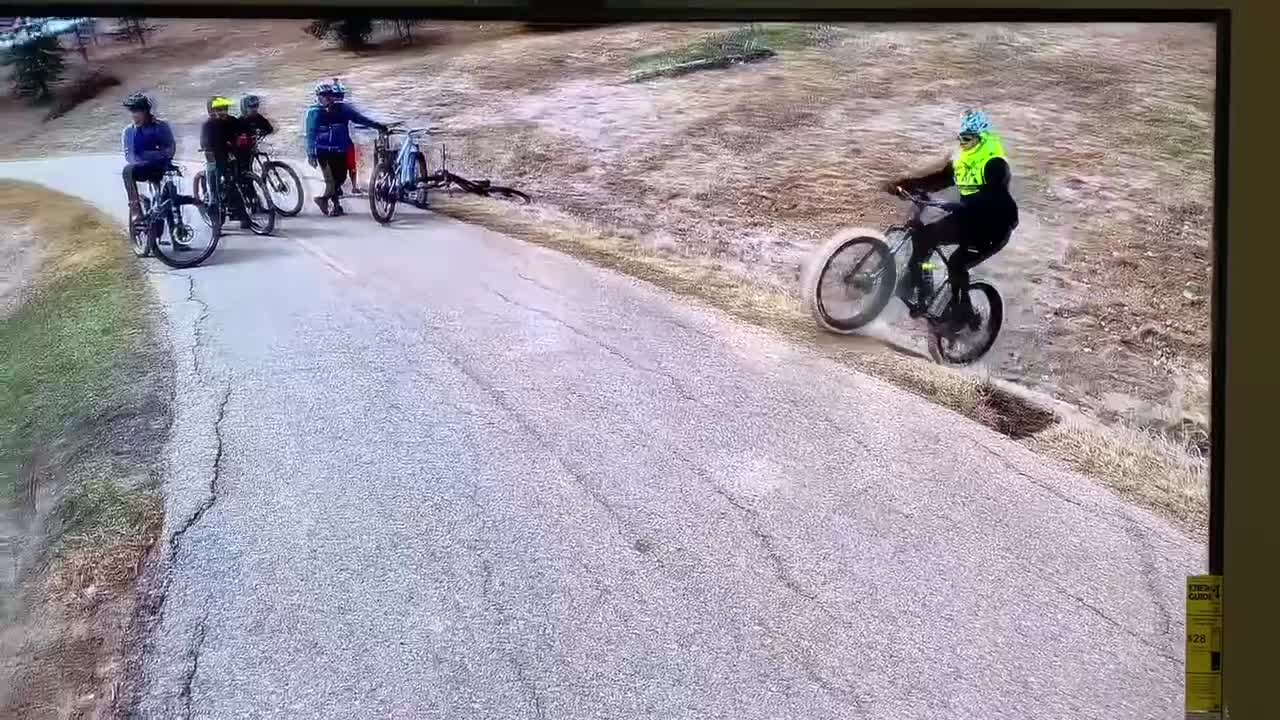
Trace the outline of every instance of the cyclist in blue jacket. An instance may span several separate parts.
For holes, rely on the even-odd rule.
[[[315,87],[317,102],[308,111],[305,122],[308,163],[322,170],[325,180],[325,190],[323,195],[314,199],[324,215],[340,216],[344,213],[340,203],[342,185],[347,175],[347,152],[352,145],[350,123],[385,131],[386,126],[363,115],[348,103],[338,101],[339,94],[332,83],[322,82]]]
[[[142,216],[137,183],[159,181],[172,163],[176,150],[174,136],[168,124],[154,116],[152,102],[145,94],[135,93],[124,100],[122,105],[132,113],[132,123],[126,126],[122,133],[122,148],[127,163],[122,172],[131,218]]]

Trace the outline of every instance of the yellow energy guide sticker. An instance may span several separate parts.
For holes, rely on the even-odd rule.
[[[1220,720],[1222,711],[1221,684],[1222,623],[1222,576],[1188,576],[1186,598],[1185,712],[1187,720]]]

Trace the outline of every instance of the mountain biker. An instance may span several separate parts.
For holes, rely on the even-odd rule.
[[[952,305],[948,324],[953,331],[976,321],[968,296],[969,270],[1001,250],[1018,224],[1017,205],[1009,191],[1011,172],[1000,138],[992,131],[990,121],[983,112],[970,110],[963,114],[958,135],[959,150],[921,175],[890,180],[881,187],[884,191],[896,195],[899,188],[916,193],[932,193],[954,186],[959,190],[961,202],[944,204],[949,214],[939,220],[926,224],[915,232],[909,268],[911,285],[916,290],[918,301],[912,304],[910,297],[911,287],[900,288],[900,294],[910,307],[912,318],[926,313],[926,305],[933,292],[922,265],[937,246],[959,245],[953,257],[957,261],[951,271]]]
[[[219,211],[222,183],[230,175],[234,163],[242,160],[239,156],[243,151],[240,145],[247,137],[240,120],[230,114],[232,100],[216,95],[207,102],[211,115],[202,126],[200,150],[204,153],[206,162],[206,179],[210,212],[216,215]],[[238,206],[233,209],[239,217],[241,228],[250,228],[249,218],[244,208]]]
[[[363,115],[349,104],[337,101],[338,94],[333,84],[328,82],[321,82],[315,87],[316,103],[308,111],[305,124],[308,161],[311,167],[320,167],[325,177],[325,193],[314,200],[323,214],[338,216],[344,213],[340,203],[342,193],[341,186],[347,175],[347,154],[352,145],[350,130],[351,123],[385,132],[386,126]]]
[[[176,146],[173,134],[168,124],[153,115],[153,102],[145,94],[135,93],[126,98],[121,104],[132,113],[132,122],[122,130],[122,149],[127,160],[122,172],[131,217],[141,217],[142,211],[136,183],[159,181],[172,162],[176,152]]]
[[[255,95],[247,95],[240,101],[240,119],[245,128],[254,136],[259,139],[267,136],[275,132],[272,124],[260,111],[261,99]]]

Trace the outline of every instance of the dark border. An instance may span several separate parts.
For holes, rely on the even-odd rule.
[[[1228,362],[1227,325],[1227,266],[1229,214],[1230,158],[1229,130],[1230,126],[1231,19],[1228,12],[1217,23],[1214,153],[1213,262],[1211,328],[1210,471],[1208,536],[1208,570],[1211,575],[1224,575],[1225,456],[1227,423],[1226,411],[1226,381]]]
[[[552,22],[574,24],[642,22],[759,21],[897,22],[1039,22],[1220,23],[1230,18],[1228,9],[1175,9],[1109,8],[1087,9],[1047,8],[863,8],[778,8],[604,7],[601,1],[543,3],[533,0],[506,3],[487,0],[488,4],[473,6],[390,4],[361,4],[358,15],[382,18],[410,17],[443,20]],[[76,14],[110,17],[141,15],[156,18],[196,18],[305,19],[343,16],[351,13],[341,5],[256,2],[250,3],[96,3],[79,0],[65,0],[48,4],[4,4],[6,15],[51,16],[77,10]]]

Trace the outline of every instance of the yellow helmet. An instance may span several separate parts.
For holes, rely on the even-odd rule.
[[[230,109],[232,105],[232,101],[228,98],[219,96],[212,99],[210,103],[210,109]]]

